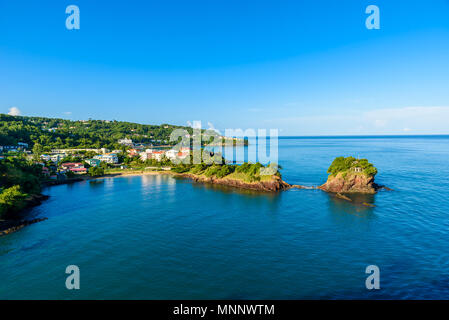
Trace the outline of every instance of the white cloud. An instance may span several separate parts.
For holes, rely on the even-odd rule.
[[[72,112],[68,111],[69,112],[64,112],[65,115],[72,115]]]
[[[9,110],[8,115],[15,116],[19,116],[21,113],[19,109],[20,108],[15,107],[11,107]]]

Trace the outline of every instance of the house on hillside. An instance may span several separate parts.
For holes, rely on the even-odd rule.
[[[83,167],[85,166],[81,163],[62,163],[61,166],[62,169],[65,170],[70,170],[72,168],[78,168]]]
[[[119,139],[118,142],[120,144],[128,146],[133,146],[133,141],[131,139],[125,138],[123,139]]]
[[[87,173],[87,169],[84,167],[80,168],[74,168],[70,169],[70,171],[76,174],[85,174]]]
[[[131,149],[127,150],[128,156],[130,157],[134,157],[139,155],[139,151],[138,150],[133,148],[134,149]]]
[[[45,154],[41,155],[40,158],[44,161],[50,161],[51,159],[51,157],[49,155]]]
[[[70,171],[76,174],[83,174],[87,173],[87,170],[82,163],[64,163],[60,165],[63,170]]]
[[[165,152],[163,151],[153,151],[152,156],[152,158],[158,161],[161,161],[165,155]]]
[[[165,151],[157,151],[152,149],[148,149],[144,152],[140,153],[140,159],[143,161],[145,161],[150,159],[154,159],[160,162],[165,155]]]
[[[55,154],[50,156],[50,160],[55,163],[59,163],[62,159],[66,157],[66,154]]]
[[[167,158],[173,161],[173,160],[178,159],[185,159],[190,153],[190,148],[182,148],[178,151],[174,149],[168,150],[165,154]]]
[[[168,150],[165,154],[168,159],[173,160],[177,157],[177,153],[178,153],[176,150],[172,149],[170,150]]]

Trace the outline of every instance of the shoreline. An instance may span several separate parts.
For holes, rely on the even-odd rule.
[[[110,173],[100,176],[93,177],[89,176],[82,176],[64,180],[46,181],[41,183],[43,188],[86,181],[90,181],[109,178],[154,175],[168,175],[190,180],[197,183],[209,184],[225,186],[237,189],[248,190],[272,193],[276,193],[292,189],[317,190],[323,191],[329,194],[334,194],[337,198],[348,201],[352,201],[343,193],[337,192],[337,193],[324,189],[323,186],[304,186],[295,184],[291,185],[274,174],[270,180],[250,182],[237,179],[231,179],[211,177],[207,177],[190,173],[177,173],[166,169],[164,170],[140,170]],[[50,196],[41,194],[33,195],[26,199],[27,205],[17,215],[16,219],[10,219],[0,220],[0,236],[9,234],[19,230],[28,225],[46,220],[48,218],[36,218],[31,220],[27,220],[20,214],[27,209],[41,205],[43,201],[47,200]],[[379,186],[379,189],[392,190],[384,186]],[[369,204],[363,204],[367,206],[373,206]]]
[[[28,225],[43,221],[48,219],[46,217],[40,218],[35,218],[30,220],[24,219],[26,218],[23,214],[27,210],[35,207],[41,205],[44,201],[49,199],[49,195],[37,194],[31,194],[27,198],[23,200],[24,207],[17,212],[16,217],[2,220],[0,220],[0,236],[8,235],[21,229]]]

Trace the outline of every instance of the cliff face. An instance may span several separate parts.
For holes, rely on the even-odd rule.
[[[329,192],[338,193],[358,193],[373,194],[377,192],[378,186],[374,182],[374,176],[369,176],[362,173],[351,173],[347,173],[345,176],[343,173],[339,173],[335,176],[330,175],[326,183],[319,187],[319,189]]]
[[[181,176],[192,179],[196,182],[210,183],[215,184],[222,185],[253,190],[262,191],[272,192],[284,190],[291,188],[291,186],[287,183],[277,176],[272,176],[272,179],[268,181],[250,182],[246,182],[241,180],[231,179],[223,178],[225,179],[220,179],[212,177],[208,178],[203,176],[199,176],[191,174],[181,174]]]

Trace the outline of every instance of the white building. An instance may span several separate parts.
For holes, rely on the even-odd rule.
[[[125,138],[123,139],[119,139],[118,142],[119,144],[128,145],[126,146],[131,146],[133,145],[133,141],[131,139]]]
[[[62,160],[62,159],[66,157],[66,154],[55,154],[50,156],[50,160],[55,163],[57,163]]]
[[[41,159],[45,161],[50,161],[51,159],[52,158],[48,155],[44,154],[40,156]]]
[[[147,149],[146,151],[139,154],[142,161],[145,161],[150,159],[154,159],[158,161],[161,161],[165,155],[165,151],[156,151],[152,149]]]
[[[165,153],[166,157],[172,161],[176,159],[184,159],[189,156],[190,152],[190,148],[182,148],[178,151],[174,149],[169,150]]]
[[[139,156],[142,161],[145,161],[152,158],[152,154],[147,152],[143,152],[139,153]]]
[[[172,149],[170,150],[168,150],[165,154],[168,159],[173,160],[177,157],[177,153],[178,153],[176,150]]]
[[[118,162],[118,158],[116,154],[112,153],[107,153],[109,154],[106,154],[94,156],[94,159],[97,159],[103,162],[109,163],[112,164],[117,164]]]

